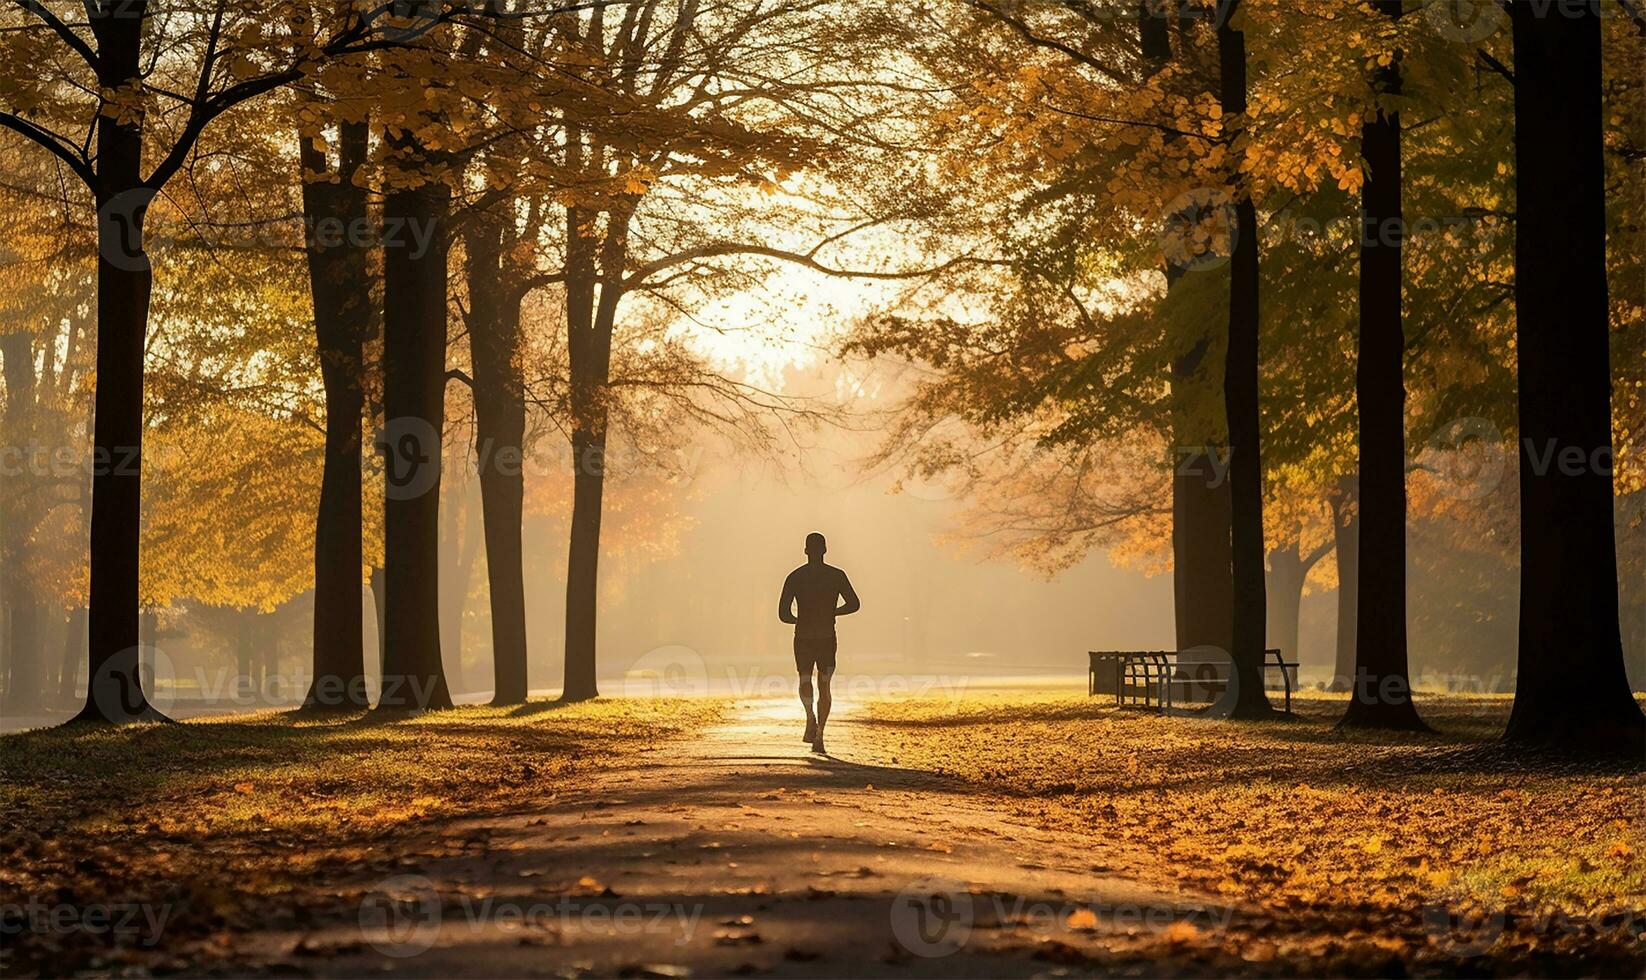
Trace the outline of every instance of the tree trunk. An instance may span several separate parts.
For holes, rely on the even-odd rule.
[[[1356,387],[1359,422],[1359,515],[1366,542],[1359,555],[1358,604],[1372,614],[1358,619],[1350,702],[1341,726],[1425,730],[1412,701],[1408,671],[1406,595],[1406,477],[1402,243],[1403,226],[1400,112],[1381,109],[1362,125],[1362,152],[1367,171],[1362,197],[1359,299],[1360,330]],[[1381,94],[1398,97],[1403,89],[1399,54],[1375,73],[1374,88]],[[1377,0],[1377,9],[1393,19],[1401,16],[1402,0]]]
[[[562,699],[569,701],[587,700],[598,696],[596,677],[596,640],[599,540],[602,517],[604,466],[604,444],[586,431],[574,436],[572,445],[574,456],[574,502],[569,551],[565,643],[565,677]]]
[[[1231,496],[1227,475],[1219,472],[1208,442],[1181,443],[1172,485],[1173,503],[1174,606],[1177,648],[1212,647],[1227,653],[1232,647],[1232,611]]]
[[[284,695],[284,691],[279,666],[279,644],[274,634],[273,623],[268,621],[273,617],[261,616],[264,621],[264,628],[259,630],[262,648],[260,653],[262,680],[261,688],[266,702],[270,704],[279,704]]]
[[[236,698],[245,703],[253,703],[256,695],[255,663],[253,656],[253,641],[252,614],[240,609],[236,614]]]
[[[1233,598],[1231,658],[1235,690],[1232,715],[1238,718],[1263,718],[1273,713],[1264,690],[1265,617],[1266,613],[1259,385],[1259,309],[1260,275],[1256,215],[1249,188],[1240,182],[1234,188],[1235,240],[1231,264],[1230,306],[1224,390],[1230,441],[1228,468],[1231,496]],[[1218,27],[1222,113],[1236,133],[1246,110],[1246,53],[1243,33],[1230,25],[1239,0],[1228,0]]]
[[[1298,661],[1299,623],[1301,599],[1308,570],[1299,552],[1297,542],[1286,547],[1271,551],[1268,556],[1269,573],[1266,588],[1267,612],[1267,633],[1273,646],[1282,652],[1283,659],[1293,663]]]
[[[1334,675],[1328,689],[1337,692],[1348,692],[1354,675],[1359,587],[1359,527],[1358,480],[1354,477],[1342,477],[1332,501],[1338,572],[1336,647]]]
[[[39,641],[39,607],[28,567],[31,538],[38,523],[38,492],[25,466],[0,467],[0,588],[7,611],[4,670],[5,689],[4,708],[14,714],[31,713],[39,708],[46,657]],[[0,335],[0,356],[6,393],[0,440],[11,446],[27,446],[35,441],[33,422],[39,399],[33,337],[25,332]]]
[[[467,241],[470,351],[474,377],[478,463],[491,609],[495,705],[524,703],[528,693],[526,616],[522,549],[524,480],[523,448],[526,417],[523,373],[519,358],[521,297],[502,283],[503,246],[508,234],[502,221],[491,215],[480,215]]]
[[[59,676],[58,699],[60,704],[69,705],[73,703],[77,690],[79,667],[83,661],[86,638],[86,609],[82,606],[76,606],[68,614],[61,656],[61,671]]]
[[[1174,446],[1172,496],[1173,585],[1176,646],[1180,652],[1200,647],[1214,648],[1222,654],[1208,659],[1221,661],[1232,645],[1232,571],[1229,486],[1211,449],[1222,441],[1220,432],[1208,431],[1200,421],[1217,397],[1218,379],[1210,376],[1205,356],[1210,342],[1208,325],[1200,317],[1184,324],[1168,303],[1168,330],[1181,333],[1186,353],[1172,360],[1171,373],[1172,430]],[[1170,28],[1173,19],[1168,4],[1139,3],[1139,42],[1152,74],[1161,71],[1172,59]],[[1169,294],[1190,270],[1178,256],[1167,255],[1164,270]]]
[[[143,421],[144,347],[153,273],[143,245],[143,223],[153,192],[142,183],[142,123],[102,118],[97,127],[98,293],[93,487],[90,538],[90,585],[87,701],[76,722],[117,723],[166,720],[147,700],[138,677],[139,558],[141,515],[141,452]],[[123,90],[141,81],[140,48],[146,3],[98,5],[90,19],[99,44],[98,81],[103,90]]]
[[[439,614],[439,495],[445,382],[447,221],[451,191],[443,185],[427,184],[389,193],[384,206],[385,228],[398,228],[397,241],[386,241],[384,265],[384,407],[385,495],[386,645],[380,708],[425,709],[452,706],[441,660]]]
[[[42,686],[45,656],[40,626],[41,607],[19,575],[14,579],[10,597],[9,635],[10,667],[5,702],[7,713],[36,713],[42,706]]]
[[[386,663],[386,576],[384,568],[374,567],[370,570],[369,582],[373,603],[377,630],[378,668],[380,675]]]
[[[361,421],[364,408],[364,344],[371,327],[372,299],[367,246],[353,235],[369,221],[366,193],[354,180],[367,155],[368,130],[366,123],[347,123],[340,126],[339,166],[332,174],[324,153],[313,139],[301,139],[305,217],[309,223],[307,249],[317,346],[326,400],[326,449],[315,531],[315,592],[313,622],[313,681],[303,703],[306,710],[351,710],[369,707],[365,689],[361,595],[362,547],[362,468]]]
[[[476,509],[469,499],[466,474],[461,474],[464,478],[459,480],[445,479],[446,495],[443,505],[441,555],[441,609],[442,647],[448,686],[454,692],[468,692],[462,665],[464,619],[476,555],[477,524]],[[454,455],[452,462],[461,467],[464,461],[462,455]]]
[[[574,505],[569,547],[563,700],[576,701],[597,697],[596,634],[598,578],[608,412],[606,402],[614,324],[621,292],[628,214],[616,209],[608,215],[608,225],[600,257],[600,276],[595,276],[592,240],[580,229],[588,214],[575,208],[568,210],[567,282],[574,482]],[[594,298],[597,281],[599,286],[597,304]]]
[[[1598,12],[1586,5],[1554,12],[1509,4],[1514,36],[1517,194],[1516,250],[1517,360],[1519,391],[1521,526],[1521,603],[1516,697],[1505,736],[1517,741],[1639,756],[1646,733],[1646,720],[1630,694],[1622,653],[1613,508],[1611,388],[1602,112],[1601,25]]]

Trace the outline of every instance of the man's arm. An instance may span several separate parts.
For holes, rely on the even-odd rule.
[[[861,606],[860,600],[843,570],[840,574],[840,595],[843,600],[843,604],[836,608],[836,616],[843,616],[853,614],[860,610]]]
[[[793,625],[797,624],[797,619],[793,608],[796,597],[795,593],[794,574],[792,573],[785,579],[778,609],[778,616],[782,623]]]

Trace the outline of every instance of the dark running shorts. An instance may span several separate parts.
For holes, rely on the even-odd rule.
[[[797,671],[802,675],[810,676],[815,668],[825,673],[831,673],[836,669],[837,637],[804,637],[796,636],[794,640],[794,654]]]

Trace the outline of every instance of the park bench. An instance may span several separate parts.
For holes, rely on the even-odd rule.
[[[1169,713],[1176,705],[1215,700],[1228,683],[1227,657],[1221,660],[1202,659],[1196,651],[1089,651],[1088,695],[1114,694],[1117,706],[1158,707],[1162,713]],[[1279,649],[1269,649],[1264,652],[1264,673],[1266,684],[1269,671],[1278,669],[1284,696],[1284,711],[1291,713],[1291,699],[1298,663],[1285,661]],[[1221,671],[1207,669],[1225,665]]]

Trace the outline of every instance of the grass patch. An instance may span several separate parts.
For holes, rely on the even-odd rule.
[[[708,699],[683,700],[603,700],[568,706],[541,702],[517,708],[467,707],[401,718],[375,713],[313,718],[285,712],[115,729],[65,728],[0,736],[0,851],[10,856],[0,867],[0,889],[9,904],[33,901],[53,906],[164,905],[171,911],[165,946],[170,951],[261,921],[269,903],[290,895],[323,873],[384,873],[416,858],[453,853],[468,842],[441,836],[449,821],[540,806],[580,787],[579,778],[667,741],[689,737],[722,716],[724,703]],[[107,965],[138,961],[144,952],[115,936],[22,932],[6,967],[100,958]]]
[[[1646,921],[1646,861],[1642,860],[1646,781],[1639,766],[1538,759],[1497,743],[1511,704],[1505,697],[1428,696],[1419,705],[1435,734],[1337,732],[1344,701],[1326,696],[1297,698],[1295,718],[1252,724],[1165,717],[1078,695],[999,694],[952,700],[871,701],[862,729],[882,762],[957,776],[1036,824],[1090,834],[1097,865],[1157,879],[1169,877],[1261,912],[1320,924],[1295,942],[1318,942],[1325,933],[1377,935],[1420,946],[1447,943],[1446,923],[1492,923],[1491,946],[1591,943],[1604,933],[1640,957],[1640,932]]]

